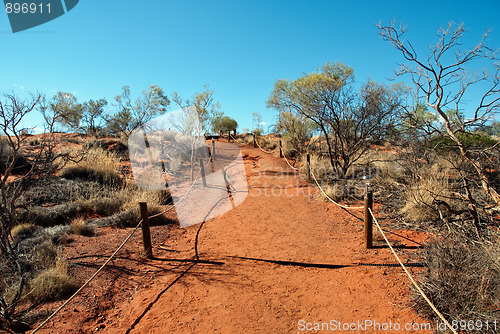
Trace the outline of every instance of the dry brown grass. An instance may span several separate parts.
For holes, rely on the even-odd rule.
[[[57,259],[59,255],[57,248],[52,241],[47,240],[36,246],[35,245],[34,259],[35,267],[38,269],[46,269],[52,267],[56,264]]]
[[[421,274],[419,278],[419,284],[427,295],[435,305],[450,321],[467,319],[481,322],[483,326],[481,329],[467,330],[463,333],[498,333],[498,329],[491,326],[488,330],[485,325],[487,320],[490,323],[498,319],[498,310],[500,306],[500,235],[496,233],[480,237],[472,242],[470,238],[459,231],[455,231],[445,238],[436,240],[427,245],[424,256],[429,269]],[[414,306],[421,315],[432,320],[439,320],[427,303],[417,291],[413,291]]]
[[[417,177],[410,184],[405,193],[406,203],[401,210],[401,212],[407,219],[419,222],[423,222],[435,219],[439,217],[438,211],[435,208],[435,201],[444,199],[448,201],[448,199],[452,194],[449,185],[448,177],[445,173],[439,172],[435,174],[430,172],[425,172]]]
[[[24,223],[16,225],[11,229],[11,236],[13,240],[25,239],[26,238],[31,237],[36,230],[40,228],[39,227],[31,223]]]
[[[319,156],[317,155],[311,155],[310,158],[310,164],[311,172],[314,173],[315,177],[319,180],[321,178],[325,177],[326,174],[331,172],[332,170],[331,164],[328,158]],[[301,162],[301,166],[305,169],[307,163],[306,161],[306,157],[305,153],[302,157]]]
[[[106,151],[101,148],[92,148],[86,153],[81,161],[67,164],[60,172],[60,176],[67,179],[84,179],[98,182],[102,184],[113,185],[122,185],[122,180],[119,173],[120,169],[120,162],[116,154],[116,153]]]
[[[79,217],[74,219],[70,223],[72,227],[73,233],[80,235],[87,236],[94,236],[96,231],[94,226],[86,224],[85,220],[83,218]]]
[[[64,298],[70,294],[75,290],[75,286],[72,281],[70,276],[68,274],[67,263],[59,258],[55,265],[48,269],[44,270],[37,274],[35,278],[28,283],[27,293],[25,297],[32,302],[35,303],[45,302],[57,300]]]

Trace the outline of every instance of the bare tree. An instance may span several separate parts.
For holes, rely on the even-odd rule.
[[[209,84],[205,84],[202,91],[194,93],[192,97],[189,99],[184,100],[177,92],[172,93],[172,100],[181,108],[193,107],[197,114],[199,118],[200,123],[205,133],[208,133],[213,126],[213,124],[217,117],[223,115],[219,101],[214,101],[214,91],[211,89]]]
[[[55,150],[55,142],[52,131],[54,120],[48,132],[41,135],[38,146],[30,153],[27,149],[29,145],[27,136],[22,133],[21,122],[34,110],[39,107],[42,99],[41,94],[33,94],[23,99],[13,93],[3,94],[0,100],[0,131],[3,135],[0,139],[1,148],[0,163],[0,266],[2,270],[2,277],[0,277],[0,328],[3,322],[8,327],[12,326],[15,315],[16,307],[20,301],[22,291],[26,281],[26,264],[14,246],[11,231],[17,220],[18,200],[29,188],[55,172],[58,167],[55,161],[61,157],[63,161],[69,158],[69,154],[58,154]],[[7,299],[7,289],[12,292]]]
[[[500,207],[500,194],[493,188],[482,157],[489,154],[488,149],[484,149],[479,152],[475,152],[467,147],[461,135],[466,134],[477,128],[484,126],[500,108],[500,66],[496,52],[485,44],[489,32],[484,33],[482,37],[476,45],[470,48],[463,48],[462,43],[466,31],[462,24],[449,23],[446,28],[440,28],[437,34],[438,40],[436,44],[430,47],[430,52],[425,56],[418,55],[411,42],[406,39],[406,28],[401,25],[397,28],[393,22],[389,25],[376,25],[383,39],[391,43],[403,56],[405,61],[396,72],[397,76],[405,75],[409,76],[416,87],[416,105],[421,105],[423,99],[439,118],[440,122],[424,122],[420,127],[429,133],[437,133],[448,137],[455,143],[458,150],[465,160],[472,165],[484,190],[495,203]],[[463,117],[472,89],[486,87],[474,103],[474,107],[467,105],[471,117]],[[488,62],[494,73],[489,73],[484,70],[478,72],[472,70],[472,65],[483,65]]]

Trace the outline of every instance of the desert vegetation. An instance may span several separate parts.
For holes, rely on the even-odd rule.
[[[409,84],[400,83],[389,85],[368,80],[357,88],[353,68],[340,62],[326,63],[315,72],[300,75],[294,80],[277,79],[266,105],[278,114],[273,134],[263,135],[261,114],[253,114],[253,133],[239,136],[236,142],[250,146],[255,139],[264,150],[277,152],[280,140],[282,152],[305,178],[306,156],[310,155],[310,169],[330,198],[348,204],[359,203],[365,194],[366,180],[380,206],[382,217],[398,229],[425,231],[432,236],[419,255],[428,266],[417,279],[426,294],[448,319],[496,320],[500,306],[499,192],[500,176],[499,125],[493,119],[500,106],[500,69],[496,55],[485,43],[486,35],[472,48],[462,49],[464,26],[451,24],[439,31],[437,44],[422,58],[405,38],[406,28],[392,24],[378,26],[381,37],[401,53],[403,63],[395,76],[409,76]],[[137,202],[146,201],[152,214],[159,212],[173,201],[168,191],[148,191],[139,189],[134,183],[128,166],[127,138],[153,118],[165,114],[173,101],[180,108],[195,107],[205,134],[234,130],[239,126],[236,120],[224,115],[209,86],[185,100],[175,93],[169,98],[158,85],[152,85],[133,100],[129,85],[115,99],[113,112],[106,112],[107,100],[101,99],[79,103],[73,93],[59,92],[50,99],[40,94],[23,97],[5,93],[0,100],[0,211],[0,328],[22,331],[24,315],[43,303],[67,297],[75,288],[61,250],[77,235],[90,238],[100,234],[99,227],[133,227],[140,220]],[[47,124],[44,133],[32,136],[20,129],[19,123],[35,110],[41,111]],[[439,320],[418,292],[413,291],[413,306],[421,315],[431,320]],[[472,108],[469,101],[466,116],[464,102],[478,83],[483,92]],[[494,73],[474,71],[477,63],[490,65]],[[168,162],[171,171],[176,171],[182,163],[174,157]],[[151,223],[167,224],[172,222],[159,215]]]
[[[450,24],[438,31],[438,40],[426,55],[417,54],[405,36],[406,28],[393,24],[378,26],[381,36],[403,55],[401,67],[395,77],[408,76],[411,84],[396,84],[391,87],[370,81],[356,94],[352,88],[353,69],[342,63],[327,63],[315,72],[303,75],[295,80],[277,80],[267,105],[279,113],[276,131],[284,146],[285,156],[296,159],[296,165],[305,171],[305,153],[311,154],[311,170],[321,182],[326,195],[344,203],[357,203],[364,195],[364,179],[370,178],[370,187],[380,202],[383,214],[396,228],[421,230],[433,235],[432,241],[425,245],[421,255],[429,268],[418,277],[424,291],[448,319],[477,319],[483,321],[494,321],[500,306],[498,287],[500,272],[498,252],[499,224],[498,170],[500,166],[499,139],[492,130],[497,125],[493,117],[500,107],[499,67],[495,52],[485,44],[487,33],[472,47],[464,49],[462,42],[465,30],[463,25]],[[421,315],[433,320],[439,319],[419,293],[414,291],[414,307]],[[472,114],[465,116],[464,107],[467,95],[479,85],[483,92],[472,107]],[[261,139],[260,143],[265,149],[274,150],[277,140]],[[483,71],[481,66],[488,62],[493,72]]]

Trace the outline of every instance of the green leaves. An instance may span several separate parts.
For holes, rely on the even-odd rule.
[[[164,114],[168,109],[170,101],[164,93],[162,88],[157,85],[151,85],[148,89],[143,91],[141,96],[137,97],[135,101],[132,100],[129,86],[124,86],[121,94],[115,97],[117,111],[106,118],[107,127],[109,131],[116,134],[122,133],[126,138],[136,129],[145,123],[157,116]]]
[[[229,131],[234,130],[238,127],[238,123],[233,119],[228,116],[222,115],[224,116],[218,116],[214,119],[212,128],[215,134],[221,131]]]

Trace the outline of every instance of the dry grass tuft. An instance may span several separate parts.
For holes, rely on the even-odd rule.
[[[344,202],[350,200],[358,200],[364,197],[364,186],[355,180],[342,180],[340,181],[335,181],[335,183],[322,186],[323,190],[330,198],[337,202]],[[324,202],[329,202],[329,200],[325,197],[323,193],[319,192],[317,193],[318,199]]]
[[[59,258],[54,266],[48,269],[42,271],[33,279],[28,284],[28,293],[26,294],[26,298],[35,303],[47,302],[61,299],[66,297],[75,291],[75,286],[72,282],[70,277],[68,274],[67,263]]]
[[[328,158],[319,156],[317,155],[311,155],[310,158],[310,165],[311,171],[315,176],[318,180],[325,177],[325,175],[326,175],[332,172],[332,169],[331,164]],[[306,156],[305,153],[302,157],[301,162],[301,166],[305,171],[305,169],[307,162]]]
[[[79,217],[72,220],[71,223],[73,233],[84,236],[91,236],[95,235],[96,231],[94,226],[87,224],[83,218]]]
[[[443,173],[439,173],[435,174],[431,173],[425,173],[411,183],[405,194],[406,198],[406,203],[401,210],[401,212],[407,219],[419,222],[431,221],[439,217],[439,213],[435,208],[435,201],[444,199],[446,202],[451,195],[451,191],[449,187],[448,177]]]
[[[39,227],[33,224],[29,223],[23,223],[21,224],[15,225],[11,230],[11,236],[13,240],[19,240],[28,238],[32,236],[35,231],[39,229]]]
[[[82,179],[91,181],[95,181],[101,184],[110,185],[121,185],[123,182],[119,174],[120,168],[119,160],[116,154],[111,152],[106,151],[101,148],[92,148],[87,152],[82,160],[77,163],[71,163],[65,166],[60,172],[60,176],[66,179]]]
[[[35,267],[39,269],[44,269],[52,267],[55,265],[58,257],[59,256],[57,248],[52,241],[46,240],[35,247],[34,258]]]

